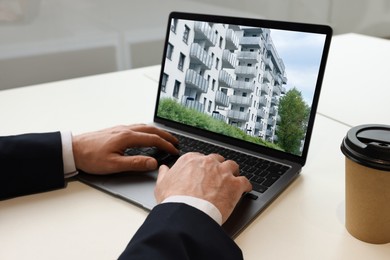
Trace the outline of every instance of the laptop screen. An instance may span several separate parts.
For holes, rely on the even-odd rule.
[[[170,17],[165,46],[155,118],[182,126],[189,126],[200,131],[229,137],[235,141],[243,141],[255,146],[284,152],[299,157],[306,156],[306,146],[309,142],[325,66],[325,62],[330,42],[331,29],[327,27],[251,19],[240,19],[214,16],[172,13]]]

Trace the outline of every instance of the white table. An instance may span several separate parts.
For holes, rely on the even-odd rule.
[[[390,244],[382,245],[373,245],[362,242],[349,235],[344,226],[344,159],[339,147],[342,139],[349,128],[345,123],[330,119],[333,115],[322,110],[323,115],[319,114],[316,121],[307,165],[303,169],[301,176],[283,192],[236,240],[243,251],[246,259],[390,259]],[[78,182],[71,182],[66,189],[9,200],[0,202],[0,259],[115,259],[122,251],[131,237],[146,217],[147,212],[135,206]],[[0,135],[25,132],[70,129],[77,133],[108,127],[113,125],[152,121],[153,105],[157,84],[158,66],[41,85],[0,92]],[[344,45],[350,46],[344,36],[334,38],[332,48],[340,48]],[[329,70],[325,77],[327,82],[338,75]],[[322,104],[331,102],[325,99]],[[330,60],[337,58],[331,55]],[[324,92],[328,91],[324,84]],[[374,41],[371,48],[375,48]]]

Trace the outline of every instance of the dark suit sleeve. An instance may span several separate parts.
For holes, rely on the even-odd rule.
[[[27,134],[14,136],[0,137],[0,199],[5,199],[23,195],[31,194],[61,188],[65,186],[63,168],[62,149],[61,136],[58,131],[53,133],[37,134]]]
[[[204,213],[197,209],[187,205],[179,203],[165,203],[157,206],[152,210],[143,224],[131,240],[119,259],[157,259],[161,260],[168,259],[198,259],[202,260],[213,259],[243,259],[242,252],[232,239],[227,235],[217,223]]]

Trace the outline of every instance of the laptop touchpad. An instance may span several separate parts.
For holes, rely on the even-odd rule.
[[[131,173],[117,174],[114,178],[110,178],[104,181],[103,185],[108,192],[112,193],[117,196],[150,210],[157,204],[154,197],[154,190],[155,184],[157,177],[157,171],[152,172],[144,173]]]

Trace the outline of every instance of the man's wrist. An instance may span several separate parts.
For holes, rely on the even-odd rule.
[[[74,176],[78,174],[78,172],[76,168],[74,158],[72,144],[72,133],[69,131],[61,131],[60,134],[61,134],[62,148],[63,163],[64,173],[65,178],[68,178]]]
[[[191,196],[181,195],[174,195],[176,196],[171,196],[167,198],[162,202],[160,203],[183,203],[196,208],[203,212],[209,216],[220,225],[222,225],[222,215],[221,213],[215,205],[210,202],[206,200]]]

